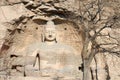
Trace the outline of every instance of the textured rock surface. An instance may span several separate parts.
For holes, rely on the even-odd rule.
[[[83,45],[82,40],[82,35],[79,31],[79,28],[71,22],[67,21],[67,17],[72,17],[74,12],[74,15],[79,15],[79,11],[77,10],[84,10],[84,5],[93,0],[81,0],[81,3],[77,0],[26,0],[0,0],[0,29],[0,54],[4,56],[0,59],[0,72],[1,76],[0,80],[6,80],[6,74],[9,75],[11,74],[11,76],[7,77],[7,80],[56,80],[54,76],[52,77],[37,77],[41,74],[35,70],[34,74],[29,72],[30,71],[27,72],[29,77],[24,77],[22,76],[26,76],[24,72],[24,67],[15,63],[18,67],[17,68],[13,67],[15,69],[11,70],[10,68],[12,68],[10,63],[15,61],[13,60],[17,58],[16,62],[18,62],[18,64],[23,64],[22,60],[17,57],[25,56],[26,48],[31,44],[38,42],[42,42],[44,37],[43,38],[44,27],[46,23],[49,19],[54,21],[56,26],[57,26],[57,41],[66,45],[68,45],[72,47],[79,52],[77,53],[78,57],[81,53],[81,52]],[[97,53],[91,65],[91,70],[93,74],[92,77],[96,77],[96,74],[98,79],[99,80],[105,80],[105,78],[112,80],[119,80],[120,78],[120,70],[119,66],[120,62],[118,55],[118,54],[101,53]],[[101,35],[105,35],[101,37],[98,36],[96,40],[99,44],[105,44],[100,47],[108,49],[110,49],[114,51],[120,51],[120,21],[118,21],[118,24],[114,26],[116,27],[111,29],[110,27],[105,29],[101,32]],[[105,0],[105,7],[103,8],[103,12],[100,14],[104,15],[100,18],[104,19],[104,21],[102,22],[98,23],[98,30],[100,29],[99,26],[103,25],[103,24],[105,20],[106,19],[108,19],[108,16],[116,14],[119,15],[120,11],[119,5],[119,0],[111,1],[110,1],[106,3],[107,0]],[[62,78],[59,80],[75,80],[70,77],[66,78],[66,79]],[[78,75],[82,78],[82,73],[81,71]],[[96,7],[95,6],[94,10],[90,10],[94,13],[96,9]],[[94,35],[94,31],[89,34]],[[13,57],[12,60],[9,58]],[[81,63],[81,58],[80,60],[80,65]],[[33,76],[38,76],[36,77],[31,77]],[[30,66],[26,66],[29,67],[30,69]],[[30,59],[29,56],[28,59]],[[109,5],[112,4],[114,5]]]
[[[2,6],[0,7],[1,11],[0,9],[0,16],[1,14],[0,19],[1,17],[0,22],[0,26],[1,24],[0,29],[1,27],[0,32],[0,44],[1,46],[4,41],[4,39],[7,34],[5,33],[7,33],[7,29],[10,29],[11,27],[10,23],[9,25],[8,23],[12,21],[14,19],[16,19],[23,15],[32,15],[34,14],[26,9],[25,8],[23,4],[15,4],[17,5],[9,6]]]

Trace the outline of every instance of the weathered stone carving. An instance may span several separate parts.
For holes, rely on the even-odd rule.
[[[48,77],[52,78],[61,77],[61,78],[72,77],[77,78],[79,74],[78,75],[79,71],[78,68],[80,63],[79,62],[78,56],[76,55],[77,53],[77,51],[73,48],[67,45],[57,42],[56,35],[56,29],[53,21],[49,20],[51,21],[48,21],[46,26],[44,27],[43,42],[38,42],[30,45],[27,49],[26,55],[21,57],[19,56],[18,55],[15,61],[12,61],[12,70],[14,67],[14,69],[22,71],[22,73],[21,74],[25,76],[31,76]]]
[[[71,76],[78,77],[76,76],[77,74],[75,73],[79,72],[78,69],[79,61],[77,54],[76,56],[77,52],[78,51],[75,51],[72,47],[62,44],[61,45],[58,41],[57,43],[56,36],[56,31],[54,23],[52,21],[48,21],[46,26],[45,27],[43,42],[41,44],[40,42],[38,43],[31,44],[28,48],[27,57],[30,56],[28,57],[33,57],[34,59],[34,61],[32,61],[32,64],[26,63],[26,68],[28,72],[26,72],[26,75],[31,75],[28,73],[30,73],[29,71],[33,70],[37,70],[40,71],[40,75],[44,77],[45,76],[53,77],[51,76],[60,77]],[[31,58],[27,61],[28,63],[30,59],[31,61]]]
[[[0,0],[0,9],[1,7],[0,14],[0,44],[1,49],[0,53],[5,55],[2,59],[0,54],[0,79],[1,80],[7,80],[5,76],[9,77],[9,75],[17,75],[12,77],[15,77],[8,80],[32,80],[54,80],[44,77],[45,78],[32,77],[35,76],[40,76],[39,65],[37,61],[39,59],[41,55],[36,54],[36,52],[42,53],[44,53],[39,50],[37,51],[34,47],[33,51],[37,57],[36,59],[34,56],[26,55],[25,49],[28,45],[29,44],[34,43],[38,41],[41,45],[41,39],[42,27],[46,22],[52,15],[56,19],[52,20],[56,24],[57,22],[57,35],[59,34],[55,40],[59,43],[53,43],[56,44],[61,43],[69,45],[73,47],[81,54],[82,46],[84,44],[81,39],[85,40],[80,36],[82,36],[81,29],[82,25],[78,24],[79,26],[74,25],[70,22],[66,21],[70,19],[72,20],[69,20],[74,22],[73,18],[77,19],[78,17],[78,20],[83,19],[82,17],[82,13],[86,12],[85,13],[84,17],[89,17],[86,19],[90,18],[88,13],[87,13],[85,9],[89,8],[90,7],[89,12],[93,14],[91,18],[95,15],[94,13],[99,10],[97,6],[96,1],[90,0],[85,0],[81,1],[77,0]],[[104,54],[98,53],[94,58],[93,63],[90,67],[92,78],[100,80],[104,80],[107,76],[107,79],[115,80],[119,80],[120,76],[119,77],[120,71],[119,66],[120,62],[119,57],[112,55],[108,53]],[[101,46],[104,48],[112,49],[114,51],[118,51],[120,48],[115,44],[120,44],[115,41],[120,42],[119,32],[120,32],[119,26],[119,22],[116,21],[114,22],[118,24],[114,24],[115,28],[111,28],[111,27],[107,28],[102,31],[101,31],[100,35],[105,35],[102,37],[97,37],[96,41],[100,44],[106,44]],[[104,6],[100,12],[101,18],[100,22],[97,22],[97,24],[98,28],[102,27],[104,23],[110,16],[114,18],[115,19],[119,17],[119,6],[120,0],[114,0],[116,1],[110,0],[111,1],[106,0],[102,1],[107,5],[104,5]],[[28,18],[23,21],[19,20],[18,18],[23,15]],[[93,36],[95,30],[90,31],[90,35]],[[94,21],[99,20],[100,16],[96,16],[96,20]],[[6,22],[9,22],[10,24],[6,26]],[[17,32],[17,30],[22,30],[21,32]],[[113,44],[107,45],[105,45],[110,43],[114,43]],[[20,77],[23,76],[29,76],[29,78],[27,77]],[[15,21],[17,21],[21,24],[16,24],[17,22]],[[116,38],[117,40],[112,39],[112,38]],[[101,8],[103,4],[101,2]],[[92,7],[88,5],[91,5],[92,3]],[[57,18],[54,16],[58,16]],[[96,30],[97,32],[99,29]],[[3,76],[3,79],[2,78],[1,76]],[[114,49],[111,48],[114,47]],[[118,56],[118,54],[114,54],[117,55]],[[91,80],[90,77],[89,80]],[[44,37],[43,40],[44,42]],[[71,79],[66,79],[69,80]]]

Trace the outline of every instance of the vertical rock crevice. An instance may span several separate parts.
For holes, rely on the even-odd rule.
[[[107,63],[105,67],[105,68],[107,75],[107,76],[106,80],[110,80],[111,78],[109,72],[109,67]]]

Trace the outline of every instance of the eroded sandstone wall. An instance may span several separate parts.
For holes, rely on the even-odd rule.
[[[59,41],[68,45],[72,46],[80,53],[81,53],[82,47],[82,39],[81,34],[77,26],[76,26],[70,22],[67,21],[66,18],[73,15],[73,11],[74,13],[74,15],[79,13],[78,10],[83,10],[83,6],[78,4],[83,4],[80,2],[86,3],[92,0],[81,0],[81,2],[77,1],[79,0],[33,0],[35,1],[29,0],[6,0],[1,0],[0,7],[0,46],[1,50],[0,54],[5,56],[12,53],[13,54],[24,55],[25,48],[30,44],[38,41],[42,42],[42,36],[43,26],[45,25],[46,21],[45,22],[43,21],[42,20],[46,20],[50,17],[48,16],[52,16],[58,27],[58,34],[59,32],[58,41]],[[120,58],[113,54],[105,53],[106,54],[100,53],[95,56],[95,63],[93,60],[93,63],[91,65],[91,70],[93,70],[93,75],[94,76],[96,77],[96,72],[94,72],[95,71],[97,71],[97,76],[98,80],[105,80],[107,76],[107,80],[119,80],[120,78],[120,67],[119,69]],[[98,42],[101,43],[106,43],[110,42],[120,44],[120,28],[119,24],[120,22],[119,21],[115,28],[108,28],[101,32],[103,33],[100,33],[106,35],[110,34],[113,37],[117,38],[117,41],[107,36],[108,37],[98,37]],[[119,6],[116,6],[120,4],[119,0],[114,0],[109,1],[109,3],[105,0],[106,6],[104,10],[105,10],[103,18],[105,19],[106,17],[106,15],[115,15],[113,14],[119,15],[120,13]],[[102,47],[108,48],[116,46],[117,45],[112,44],[110,45],[104,46]],[[1,66],[1,70],[5,68],[2,67],[4,67],[2,57]],[[116,50],[119,50],[120,48],[118,47],[117,46]],[[39,17],[40,15],[40,20],[39,21]],[[79,75],[82,75],[82,71],[81,74]],[[62,35],[62,39],[61,37]]]

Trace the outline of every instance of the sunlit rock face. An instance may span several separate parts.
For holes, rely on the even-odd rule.
[[[22,15],[20,13],[20,15],[16,17],[14,14],[15,18],[10,16],[11,18],[8,17],[10,23],[5,23],[8,25],[5,25],[5,32],[6,30],[4,37],[7,40],[2,44],[1,45],[1,54],[3,58],[1,58],[1,71],[2,69],[1,74],[4,75],[8,74],[8,80],[21,79],[30,79],[37,80],[35,79],[51,80],[59,78],[62,80],[65,79],[72,79],[74,80],[82,78],[82,76],[81,78],[82,72],[79,71],[78,68],[81,63],[81,59],[80,55],[82,47],[82,39],[76,31],[77,30],[72,23],[66,22],[67,21],[61,23],[61,21],[56,25],[56,29],[55,43],[51,45],[48,44],[49,40],[51,43],[51,40],[47,39],[47,35],[45,38],[44,33],[45,32],[46,32],[44,28],[45,27],[47,23],[46,24],[47,21],[39,22],[35,22],[31,19],[29,19],[29,17],[35,15],[31,12],[30,11],[28,16],[28,13],[25,13],[25,17],[27,15],[28,18],[23,18],[23,19],[16,27],[14,24],[18,19],[18,22]],[[38,58],[39,57],[35,57],[39,55],[36,53],[39,53],[40,57],[40,63]],[[3,79],[7,77],[6,76],[2,76]],[[10,42],[12,44],[7,44]],[[48,42],[45,41],[48,40]],[[6,70],[6,71],[3,70],[7,69]],[[76,44],[79,43],[81,44]],[[7,45],[7,50],[6,48]]]
[[[72,22],[68,22],[65,18],[69,14],[67,13],[73,12],[77,14],[79,13],[78,10],[84,10],[83,5],[84,4],[79,5],[79,1],[77,0],[33,0],[0,0],[0,13],[0,54],[4,56],[0,56],[0,80],[6,80],[4,79],[11,80],[25,80],[23,79],[30,80],[54,80],[58,79],[63,80],[79,80],[79,78],[82,80],[82,71],[78,70],[79,64],[80,66],[82,62],[81,57],[81,52],[83,45],[83,41],[80,30],[76,25],[72,24]],[[118,80],[120,79],[119,62],[120,64],[119,58],[114,55],[108,54],[109,53],[102,54],[104,53],[98,53],[95,57],[92,63],[90,68],[93,75],[94,79],[102,80],[109,79],[114,80]],[[56,36],[55,43],[51,45],[50,44],[45,42],[44,29],[49,19],[54,21],[56,26]],[[111,35],[111,36],[116,38],[119,42],[120,38],[119,33],[120,35],[119,25],[117,25],[115,29],[107,28],[101,32],[101,34],[106,35]],[[115,9],[109,8],[110,6],[108,6],[102,9],[105,11],[101,14],[103,14],[102,19],[106,19],[109,18],[105,16],[116,14],[115,13]],[[117,43],[116,40],[112,39],[108,36],[103,36],[105,37],[97,37],[98,44],[99,43],[108,43],[110,42]],[[105,45],[101,47],[106,48],[110,48],[115,47],[114,50],[119,50],[120,48],[113,44],[111,45]],[[87,1],[89,2],[92,0],[80,0],[87,5]],[[110,5],[112,6],[117,5],[112,3],[114,5]],[[119,11],[119,8],[116,10]],[[119,0],[118,2],[117,4],[119,4]],[[104,4],[107,5],[109,4]],[[63,14],[65,15],[60,15]],[[70,17],[72,16],[71,14]],[[100,24],[101,25],[102,21]]]
[[[58,42],[57,39],[56,34],[57,36],[57,30],[54,26],[56,25],[50,23],[49,26],[47,23],[47,27],[43,30],[45,30],[43,34],[44,37],[43,42],[39,41],[29,44],[23,52],[25,54],[16,53],[12,53],[11,51],[9,55],[12,57],[8,58],[8,59],[11,64],[12,65],[10,65],[12,69],[10,71],[10,75],[15,76],[23,76],[25,75],[27,77],[31,76],[36,77],[34,76],[41,77],[46,77],[53,78],[60,77],[64,79],[65,78],[71,78],[75,79],[79,78],[80,80],[81,76],[77,74],[80,74],[80,70],[79,72],[78,68],[80,64],[81,58],[79,56],[81,55],[73,47],[63,43]],[[17,70],[15,71],[14,66],[16,66]],[[18,69],[20,72],[17,71]],[[25,67],[25,71],[24,69]]]

